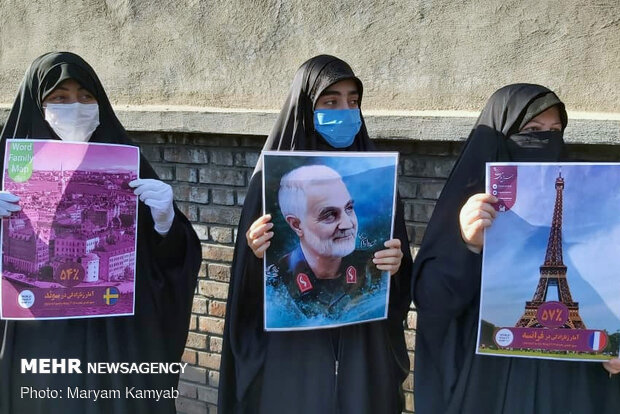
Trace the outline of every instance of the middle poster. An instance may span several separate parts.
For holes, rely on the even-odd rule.
[[[372,261],[374,252],[385,249],[383,243],[392,238],[396,195],[398,153],[286,152],[263,152],[263,204],[265,213],[271,214],[274,234],[264,259],[264,328],[269,331],[326,328],[387,318],[390,277],[388,272],[378,270]]]

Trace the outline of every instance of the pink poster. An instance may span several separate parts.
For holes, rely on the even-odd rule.
[[[7,140],[3,168],[3,190],[18,196],[21,210],[2,220],[2,250],[0,296],[1,319],[57,319],[130,315],[134,314],[135,261],[137,233],[137,198],[127,183],[139,177],[139,148],[125,145],[17,139]]]
[[[498,198],[498,202],[494,206],[496,211],[504,212],[510,210],[513,206],[516,200],[517,194],[517,167],[513,165],[495,165],[490,166],[489,177],[489,190],[491,194]]]

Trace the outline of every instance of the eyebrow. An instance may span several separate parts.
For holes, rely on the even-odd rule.
[[[55,88],[54,91],[62,90],[63,91],[69,91],[69,88],[68,88],[64,86],[59,86]],[[87,92],[92,94],[87,88],[80,86],[78,89],[78,91],[87,91]]]
[[[333,206],[323,207],[319,212],[319,216],[320,215],[333,210],[338,210],[338,208]]]
[[[320,97],[329,96],[338,96],[342,95],[342,93],[338,91],[334,90],[330,90],[328,89],[321,94]],[[356,90],[352,90],[348,92],[347,91],[347,95],[359,95],[359,92]]]
[[[55,86],[54,90],[58,90],[60,89],[64,91],[68,91],[70,89],[65,86],[60,85],[56,87]],[[90,92],[89,90],[81,85],[79,86],[78,87],[78,91],[86,91]]]

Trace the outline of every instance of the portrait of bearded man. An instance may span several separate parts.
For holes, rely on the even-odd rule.
[[[320,316],[336,319],[358,302],[363,293],[378,287],[382,273],[373,264],[367,251],[356,251],[356,242],[358,234],[358,221],[353,200],[340,174],[332,168],[322,165],[301,166],[282,176],[278,193],[278,200],[283,217],[299,241],[297,246],[278,260],[277,265],[278,282],[284,284],[294,303],[306,317]]]

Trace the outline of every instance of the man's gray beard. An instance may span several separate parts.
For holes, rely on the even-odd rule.
[[[352,237],[339,241],[335,241],[331,239],[325,242],[322,241],[312,233],[308,232],[304,233],[306,244],[321,256],[326,257],[344,257],[352,253],[355,249],[356,245],[357,229],[346,232],[352,233]]]

